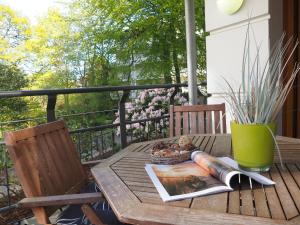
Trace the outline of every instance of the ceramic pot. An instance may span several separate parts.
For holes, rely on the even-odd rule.
[[[238,124],[234,122],[231,122],[232,145],[234,157],[238,164],[241,169],[249,171],[255,171],[257,172],[268,171],[273,164],[275,143],[271,131],[275,134],[276,128],[276,123],[266,124]]]

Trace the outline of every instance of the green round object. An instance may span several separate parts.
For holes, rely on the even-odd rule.
[[[217,5],[220,11],[221,11],[226,14],[231,15],[235,13],[240,9],[243,4],[244,0],[217,0]]]
[[[268,127],[275,133],[276,127],[276,123],[264,124],[238,124],[234,122],[231,123],[232,146],[234,158],[242,169],[245,169],[251,171],[263,171],[269,169],[273,163],[275,142],[271,133]]]

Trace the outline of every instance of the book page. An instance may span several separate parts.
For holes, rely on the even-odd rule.
[[[218,159],[229,166],[235,169],[240,171],[240,173],[245,175],[260,183],[264,185],[274,185],[275,183],[275,182],[260,174],[255,172],[250,172],[242,170],[238,167],[238,163],[234,160],[228,157],[219,157]],[[227,180],[229,180],[225,182],[227,182],[228,183],[232,176],[228,176]]]
[[[226,186],[220,181],[209,174],[209,172],[199,166],[191,161],[188,162],[175,165],[161,165],[147,164],[145,168],[163,200],[164,201],[169,201],[189,198],[204,195],[226,191],[233,190]]]
[[[194,162],[213,176],[224,183],[229,186],[228,178],[240,173],[239,171],[227,164],[217,158],[210,155],[202,151],[197,151],[193,152],[191,157]]]

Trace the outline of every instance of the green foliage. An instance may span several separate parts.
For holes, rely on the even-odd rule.
[[[177,0],[165,1],[160,0],[148,1],[113,1],[109,0],[99,1],[89,0],[91,1],[76,0],[72,7],[73,14],[71,18],[83,32],[82,41],[85,47],[92,49],[89,53],[95,53],[105,57],[111,65],[111,73],[122,75],[123,81],[130,82],[133,78],[133,72],[137,71],[139,75],[138,79],[159,79],[163,78],[165,83],[171,83],[173,79],[180,83],[180,71],[186,67],[185,36],[184,6],[183,1],[178,2]],[[203,79],[206,64],[205,57],[204,7],[204,1],[197,1],[196,4],[197,19],[196,23],[197,31],[198,60],[199,76]]]
[[[156,0],[151,1],[107,0],[100,1],[94,0],[74,0],[66,11],[61,12],[57,9],[50,9],[46,15],[40,18],[37,25],[30,25],[26,19],[19,16],[8,7],[0,5],[0,59],[6,65],[14,64],[25,70],[29,81],[26,86],[27,89],[41,89],[87,87],[94,87],[106,85],[147,84],[181,82],[181,72],[186,66],[186,53],[184,7],[184,1],[172,0],[168,1]],[[59,114],[77,113],[87,111],[97,111],[116,107],[117,100],[112,93],[67,96],[59,96],[56,107]],[[196,1],[196,25],[199,78],[205,79],[205,35],[204,28],[204,0]],[[22,101],[23,105],[27,100],[27,108],[26,117],[45,117],[46,98],[31,97]],[[14,86],[10,90],[15,90],[22,87]],[[102,122],[112,118],[102,118]],[[93,120],[98,124],[98,120]]]
[[[31,32],[29,23],[27,19],[22,17],[18,16],[13,10],[6,6],[0,5],[0,62],[7,64],[7,63],[18,64],[25,60],[26,54],[25,48],[26,42],[30,36]]]
[[[27,85],[27,81],[24,76],[24,75],[17,67],[0,64],[0,90],[8,90],[10,91],[15,90],[19,90]],[[27,110],[26,102],[24,99],[18,98],[12,98],[6,99],[0,98],[0,121],[8,121],[17,119],[21,119],[23,118],[22,113]]]

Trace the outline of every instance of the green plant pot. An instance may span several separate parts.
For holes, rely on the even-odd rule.
[[[260,172],[269,170],[273,163],[275,142],[271,133],[267,127],[268,125],[274,134],[276,130],[276,123],[267,124],[238,124],[234,122],[231,122],[232,144],[234,158],[238,163],[240,168],[244,170]]]

